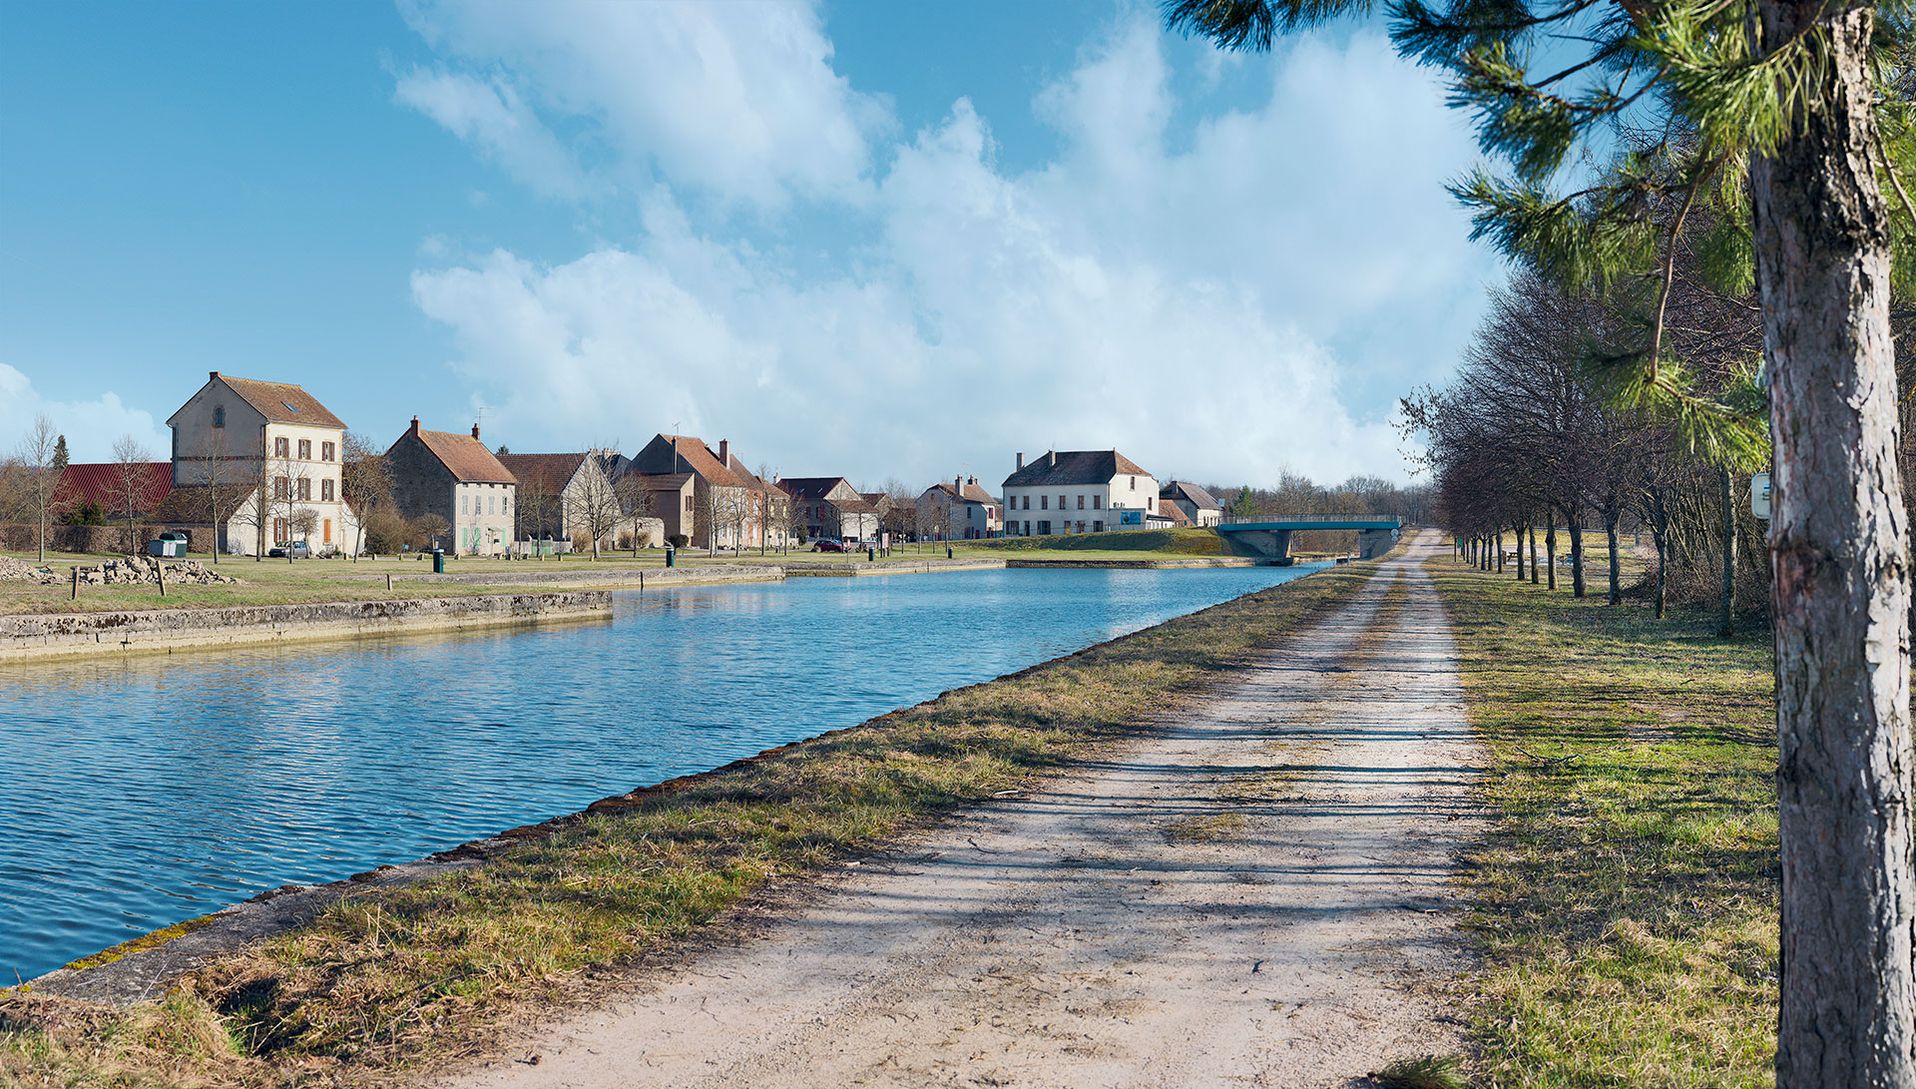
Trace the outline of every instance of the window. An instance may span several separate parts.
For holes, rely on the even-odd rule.
[[[287,477],[281,476],[274,479],[274,499],[285,500],[290,496],[290,483]]]
[[[310,500],[312,496],[311,480],[303,478],[298,481],[298,498],[301,500]]]
[[[1049,535],[1051,532],[1051,522],[1048,520],[1040,520],[1037,524],[1038,528],[1037,531],[1039,535]]]
[[[322,445],[322,460],[330,462],[335,460],[336,450],[336,445],[332,442],[324,442]]]
[[[512,500],[510,496],[507,496],[502,499],[501,509],[502,513],[511,514],[511,504]]]
[[[1059,498],[1058,509],[1063,510],[1067,509],[1067,496],[1060,493]]]
[[[219,429],[224,428],[226,424],[226,417],[225,410],[223,405],[216,405],[213,410],[212,427]]]
[[[693,514],[694,504],[694,498],[688,494],[684,500],[684,509],[686,514]]]
[[[1097,510],[1102,509],[1103,496],[1100,494],[1092,496],[1092,509]]]
[[[1040,496],[1040,510],[1049,510],[1049,496]]]
[[[1082,493],[1077,496],[1077,509],[1081,510],[1085,509],[1085,497]]]
[[[298,457],[302,460],[311,460],[312,446],[311,440],[302,439],[298,441]]]
[[[487,497],[487,513],[492,514],[496,513],[496,509],[497,501],[495,496],[489,494]]]
[[[274,456],[281,458],[289,457],[289,439],[282,437],[274,439]]]
[[[287,519],[275,517],[273,521],[273,537],[275,544],[283,544],[287,542]]]
[[[335,497],[335,482],[329,479],[321,481],[321,497],[322,501],[333,501]]]
[[[468,497],[461,493],[460,498],[459,514],[463,515],[468,513]]]
[[[1092,524],[1093,528],[1093,532],[1103,532],[1104,528],[1104,522],[1101,520],[1094,520]]]
[[[1130,482],[1130,491],[1137,491],[1137,478],[1133,476],[1129,478]]]

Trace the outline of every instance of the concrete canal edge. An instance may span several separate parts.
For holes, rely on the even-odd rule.
[[[588,559],[569,564],[557,563],[541,569],[498,573],[401,574],[393,577],[393,582],[423,585],[444,584],[501,585],[562,585],[586,588],[623,589],[644,589],[713,584],[781,581],[785,571],[776,564],[735,564],[665,568],[605,568],[593,566]],[[383,580],[383,575],[346,575],[345,579],[358,582]]]
[[[1186,559],[1061,559],[1054,560],[1009,559],[1004,562],[1004,567],[1016,569],[1078,568],[1134,569],[1174,569],[1248,567],[1274,565],[1267,561],[1246,557],[1195,557]]]
[[[1009,565],[1004,561],[996,559],[976,559],[956,560],[929,559],[921,561],[891,560],[880,563],[865,562],[788,564],[782,568],[786,577],[860,577],[931,573],[955,571],[1001,570]]]
[[[555,621],[610,618],[612,598],[608,590],[571,590],[414,599],[39,615],[0,616],[0,663],[63,657],[131,653],[160,653],[209,647],[290,643]]]

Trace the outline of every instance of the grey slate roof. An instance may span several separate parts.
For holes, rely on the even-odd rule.
[[[1041,455],[1007,477],[1003,483],[1003,487],[1019,487],[1104,484],[1121,474],[1150,475],[1147,471],[1115,450],[1049,452]]]

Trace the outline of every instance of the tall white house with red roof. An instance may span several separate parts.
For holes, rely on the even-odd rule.
[[[276,546],[304,541],[316,555],[335,551],[353,540],[341,473],[346,424],[299,385],[240,378],[213,371],[204,385],[166,421],[172,430],[171,475],[174,492],[164,498],[179,520],[197,511],[218,512],[222,549],[237,554],[256,554]]]
[[[1004,522],[1006,535],[1026,536],[1142,529],[1159,519],[1160,484],[1140,466],[1114,449],[1087,451],[1049,451],[1028,463],[1022,453],[1017,454],[1017,469],[1003,482]]]

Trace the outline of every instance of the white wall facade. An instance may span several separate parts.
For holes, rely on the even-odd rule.
[[[1006,535],[1021,536],[1095,532],[1145,528],[1145,519],[1155,513],[1160,484],[1148,474],[1120,474],[1105,483],[1086,485],[1051,485],[1005,488],[1003,521]],[[1126,523],[1125,512],[1130,512],[1133,521]]]
[[[461,482],[453,485],[452,551],[461,555],[504,556],[513,538],[516,486],[511,484]]]

